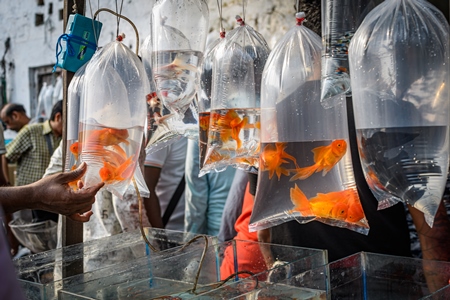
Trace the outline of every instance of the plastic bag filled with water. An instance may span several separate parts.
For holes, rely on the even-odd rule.
[[[170,119],[173,115],[168,109],[164,107],[160,98],[159,98],[153,76],[153,71],[151,66],[152,62],[152,42],[151,35],[148,35],[144,41],[142,46],[140,47],[141,57],[150,85],[150,93],[146,95],[147,105],[147,115],[145,129],[145,137],[146,153],[149,154],[157,151],[169,145],[183,136],[178,132],[177,132],[172,124]]]
[[[105,45],[96,59],[90,61],[85,70],[84,90],[79,120],[78,150],[80,162],[86,162],[88,167],[83,179],[86,188],[101,181],[106,183],[104,188],[121,198],[130,184],[135,172],[139,172],[140,168],[136,168],[144,136],[144,127],[146,116],[146,96],[149,92],[149,82],[143,65],[138,56],[121,42],[115,41]]]
[[[366,179],[373,193],[379,202],[379,209],[389,207],[400,201],[411,205],[424,213],[426,221],[431,227],[443,194],[447,178],[449,135],[449,26],[443,14],[435,7],[423,0],[387,0],[369,13],[353,37],[349,51],[355,120],[360,156]]]
[[[200,175],[214,171],[219,172],[225,170],[227,166],[231,166],[252,172],[257,172],[259,151],[260,127],[260,100],[261,78],[265,63],[270,51],[267,44],[262,35],[246,24],[238,15],[236,18],[240,26],[229,32],[216,51],[212,69],[212,90],[209,131],[207,148],[203,167],[200,171]]]
[[[164,0],[156,2],[152,10],[152,55],[151,53],[153,76],[156,85],[157,95],[163,104],[171,113],[166,115],[172,125],[168,128],[183,136],[194,138],[198,138],[198,110],[195,96],[198,90],[199,78],[199,68],[203,55],[209,23],[209,11],[205,0]]]
[[[85,64],[76,71],[68,87],[67,96],[67,121],[66,140],[65,163],[64,167],[66,172],[76,169],[79,165],[78,138],[80,107],[84,84],[85,70],[87,64]],[[73,189],[77,189],[76,182],[69,183]],[[97,56],[99,52],[95,52],[93,60]]]
[[[200,88],[198,95],[199,121],[199,168],[202,169],[204,164],[208,141],[210,121],[211,102],[212,82],[212,72],[213,64],[216,54],[216,52],[220,44],[225,41],[225,33],[224,31],[220,33],[220,37],[211,43],[205,51],[205,55],[201,65]]]
[[[355,32],[365,17],[376,5],[380,4],[384,0],[356,0],[352,1],[342,0],[322,0],[322,73],[322,84],[321,101],[324,106],[333,106],[341,100],[340,94],[344,93],[351,94],[348,58],[348,50],[349,44]]]
[[[364,234],[368,233],[369,227],[358,194],[354,176],[350,151],[346,102],[327,109],[322,106],[320,101],[321,41],[319,36],[311,30],[303,26],[304,13],[296,13],[297,24],[282,37],[271,53],[264,70],[261,93],[261,146],[260,163],[255,203],[250,221],[250,231],[256,231],[296,219],[300,223],[306,223],[315,220],[331,225],[349,229]]]

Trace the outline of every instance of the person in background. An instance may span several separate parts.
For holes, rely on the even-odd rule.
[[[5,168],[4,163],[6,163],[4,156],[6,152],[5,144],[3,132],[3,126],[0,126],[0,183],[0,187],[5,186],[10,186],[9,180],[5,172]],[[10,248],[10,255],[15,256],[19,248],[19,242],[14,235],[8,224],[12,219],[12,214],[5,214],[4,219],[3,225],[6,231],[6,236],[8,240]]]
[[[7,152],[5,156],[9,163],[17,163],[17,175],[15,185],[20,186],[32,183],[41,179],[49,163],[54,150],[59,144],[61,140],[63,123],[62,120],[62,101],[58,101],[53,107],[50,119],[42,123],[27,125],[23,126],[16,137],[6,147]],[[57,214],[44,212],[38,210],[33,212],[33,218],[40,220],[46,220],[50,219],[56,222],[58,217]],[[6,126],[14,126],[15,123],[8,119],[4,119],[5,123],[10,124]],[[25,118],[23,112],[14,118],[17,120]]]
[[[95,195],[99,189],[103,187],[104,183],[100,183],[89,188],[82,188],[82,184],[78,182],[79,190],[74,192],[69,186],[68,183],[81,178],[86,171],[87,166],[84,163],[75,170],[67,173],[56,174],[40,180],[31,184],[18,187],[0,187],[0,219],[3,215],[3,208],[5,213],[10,214],[16,211],[26,208],[48,210],[58,214],[66,215],[74,221],[85,222],[89,221],[92,212],[90,211],[95,199]],[[12,263],[4,231],[0,229],[0,264],[2,267],[2,272],[0,272],[0,299],[12,299],[19,300],[25,298],[16,277],[15,269]]]
[[[240,169],[237,169],[227,197],[223,211],[221,224],[219,232],[217,237],[220,242],[228,241],[234,238],[237,233],[235,227],[236,219],[241,215],[242,211],[244,196],[246,188],[248,181],[248,173]]]
[[[150,198],[144,198],[144,203],[147,213],[148,219],[152,227],[169,229],[170,230],[184,231],[185,201],[184,192],[185,186],[185,182],[184,178],[187,146],[187,138],[183,137],[171,144],[146,156],[144,166],[145,166],[144,175],[150,194]]]
[[[184,231],[200,234],[204,234],[213,236],[217,236],[220,230],[223,211],[227,198],[236,170],[235,168],[229,167],[224,171],[219,173],[209,173],[199,178],[200,167],[199,169],[199,146],[198,141],[189,139],[187,143],[187,150],[185,171],[186,177],[186,184],[185,197],[186,205],[185,210]]]
[[[1,119],[8,129],[18,132],[26,125],[29,124],[31,119],[27,116],[25,108],[22,105],[14,103],[5,104],[0,112],[0,117]]]

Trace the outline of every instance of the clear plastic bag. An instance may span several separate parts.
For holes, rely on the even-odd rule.
[[[213,64],[216,54],[216,52],[221,42],[224,42],[225,32],[221,33],[221,37],[217,39],[209,45],[205,51],[205,55],[201,65],[200,88],[198,95],[199,119],[199,168],[202,169],[204,164],[206,153],[208,140],[210,121],[211,102],[212,86],[212,72]]]
[[[158,95],[153,75],[152,64],[152,51],[153,53],[151,34],[144,41],[142,46],[140,48],[142,61],[144,65],[150,84],[150,93],[146,96],[147,102],[146,136],[146,153],[149,154],[157,151],[167,146],[181,138],[182,136],[169,121],[173,114],[168,109],[164,107]]]
[[[280,40],[271,53],[264,69],[261,94],[261,145],[260,164],[255,202],[249,226],[250,231],[265,229],[294,219],[301,223],[306,223],[315,220],[334,226],[342,227],[364,234],[368,233],[369,227],[358,194],[354,176],[349,145],[346,102],[328,109],[323,108],[320,99],[321,49],[321,40],[318,35],[303,25],[304,13],[297,13],[297,25],[290,29]]]
[[[236,18],[240,26],[229,32],[216,51],[213,65],[210,121],[207,148],[203,167],[200,172],[200,176],[213,171],[219,172],[225,170],[228,165],[251,172],[257,172],[259,150],[260,128],[260,100],[261,78],[265,63],[270,51],[266,42],[262,36],[250,26],[246,25],[238,15]]]
[[[449,139],[449,26],[443,14],[436,8],[426,1],[420,0],[387,0],[368,14],[354,36],[350,45],[349,53],[356,129],[361,160],[366,179],[373,193],[379,202],[379,209],[389,207],[399,202],[408,203],[424,213],[426,221],[431,227],[444,191],[449,163],[448,143]]]
[[[137,55],[119,41],[115,41],[106,45],[95,59],[91,59],[86,67],[84,82],[84,89],[79,120],[78,149],[80,162],[86,162],[88,167],[83,179],[85,186],[88,187],[101,181],[105,182],[105,188],[112,193],[121,198],[128,188],[135,173],[141,169],[135,167],[140,155],[146,116],[146,96],[150,91],[149,83],[144,67]]]
[[[194,138],[198,138],[198,110],[195,96],[198,90],[199,78],[199,68],[202,58],[206,40],[209,17],[208,6],[204,0],[163,0],[156,2],[152,10],[152,68],[158,96],[162,103],[170,112],[166,117],[171,122],[167,122],[169,138],[173,136],[173,131],[183,136]]]
[[[76,71],[69,85],[67,93],[67,119],[66,142],[66,149],[65,154],[66,154],[64,167],[66,172],[76,169],[79,165],[78,152],[78,132],[80,109],[81,99],[83,91],[83,87],[85,71],[87,64],[85,64]],[[72,188],[76,189],[76,183],[72,183]],[[97,56],[99,52],[95,52],[93,59]]]
[[[332,106],[341,100],[340,94],[345,93],[351,96],[348,56],[348,50],[349,44],[355,32],[367,14],[377,5],[384,0],[358,0],[350,2],[346,0],[322,0],[323,17],[322,22],[323,49],[322,52],[322,73],[321,82],[322,86],[321,97],[322,104],[326,106]]]

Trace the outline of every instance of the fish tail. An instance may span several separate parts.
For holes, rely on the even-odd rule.
[[[312,210],[311,205],[306,196],[297,185],[296,183],[294,187],[290,189],[290,196],[291,200],[294,205],[294,208],[290,211],[297,211],[299,212],[304,216],[314,215]]]
[[[313,174],[318,170],[318,166],[316,164],[308,167],[298,168],[294,170],[293,170],[296,174],[290,180],[290,181],[301,180],[307,179],[309,177]]]
[[[242,129],[247,124],[248,120],[248,119],[246,116],[237,126],[232,128],[232,138],[236,141],[237,145],[237,149],[241,148],[242,144],[242,142],[240,138],[239,139],[239,134]]]

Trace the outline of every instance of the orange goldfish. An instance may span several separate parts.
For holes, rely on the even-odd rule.
[[[241,148],[242,142],[239,137],[240,132],[243,127],[247,124],[247,117],[241,119],[236,111],[231,108],[224,116],[220,116],[217,122],[218,129],[220,133],[222,141],[226,142],[231,139],[235,140],[237,144],[237,149]]]
[[[321,146],[313,149],[312,151],[314,154],[314,165],[307,167],[297,168],[293,170],[296,174],[289,181],[293,181],[298,179],[303,180],[309,177],[314,173],[322,171],[322,176],[325,176],[342,158],[345,154],[347,150],[347,144],[345,140],[334,140],[330,145],[326,146]]]
[[[98,144],[105,146],[116,145],[123,142],[127,145],[130,143],[127,139],[129,135],[127,129],[104,128],[99,130],[92,130],[87,138],[86,137],[85,143],[89,143]]]
[[[74,143],[69,147],[70,152],[74,155],[75,159],[78,160],[79,152],[80,148],[79,150],[79,143],[78,141]]]
[[[290,160],[297,165],[296,159],[284,151],[287,146],[287,143],[276,143],[274,144],[267,144],[264,148],[263,152],[260,155],[261,163],[260,163],[262,171],[269,171],[269,178],[270,180],[273,176],[275,172],[279,181],[282,173],[288,177],[289,171],[285,168],[281,167],[281,164],[289,162],[285,158]]]
[[[203,131],[207,131],[209,130],[210,114],[208,113],[204,113],[199,115],[199,125],[201,130]]]
[[[99,171],[99,175],[101,180],[104,182],[121,181],[126,179],[126,177],[122,177],[122,176],[130,165],[131,165],[133,156],[130,156],[125,162],[117,167],[105,160],[103,161],[104,165]]]
[[[303,216],[314,216],[324,218],[330,218],[344,221],[350,223],[356,223],[360,221],[364,218],[364,213],[356,191],[351,189],[336,192],[332,192],[325,194],[319,193],[314,197],[308,200],[305,194],[301,190],[295,183],[295,187],[290,189],[290,194],[291,200],[295,207],[290,212],[296,211],[300,212]]]
[[[177,56],[170,64],[156,68],[154,76],[156,78],[163,76],[168,78],[172,78],[176,77],[180,75],[184,72],[186,71],[195,72],[197,71],[197,67],[184,61],[184,60]]]

